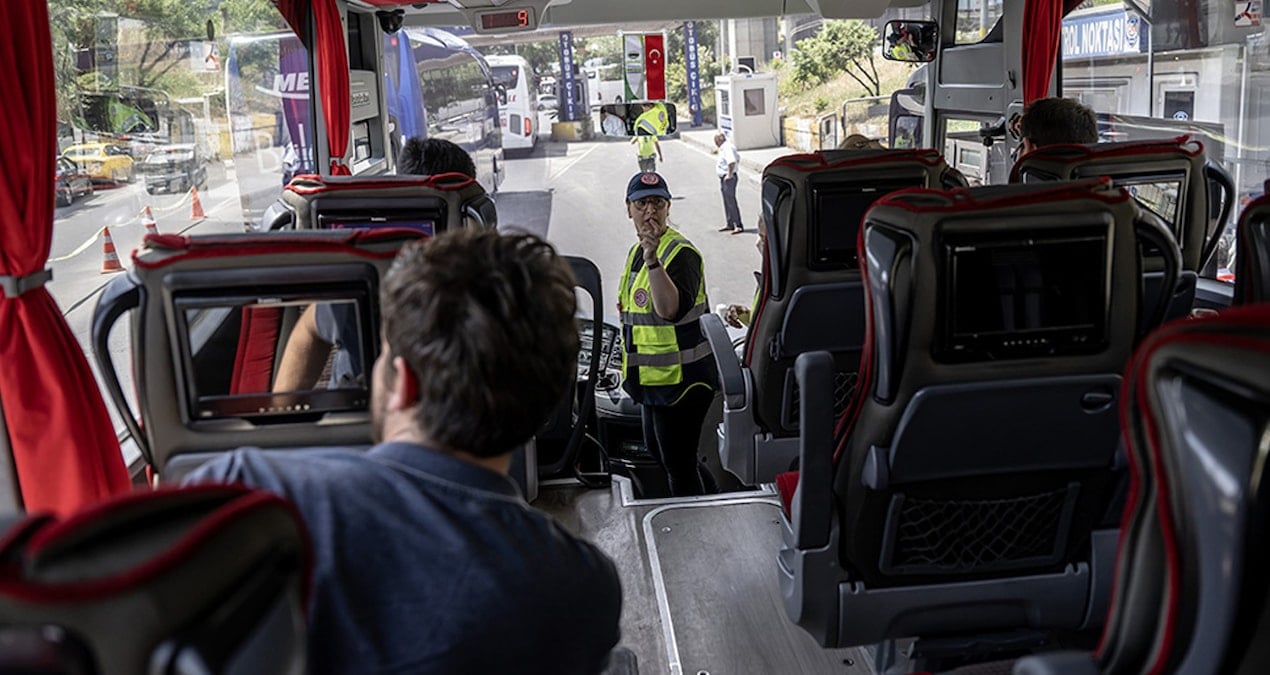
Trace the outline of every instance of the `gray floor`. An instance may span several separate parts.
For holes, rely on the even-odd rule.
[[[567,528],[597,544],[616,561],[623,584],[622,643],[637,654],[641,674],[668,674],[871,673],[866,655],[859,649],[825,650],[786,618],[781,603],[775,559],[780,539],[778,499],[772,494],[736,493],[712,497],[634,502],[622,494],[622,479],[616,479],[612,490],[584,490],[572,487],[544,487],[535,505],[555,515]]]

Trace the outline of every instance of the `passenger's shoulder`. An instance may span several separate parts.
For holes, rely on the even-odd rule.
[[[272,449],[268,450],[252,447],[229,451],[199,467],[184,478],[183,484],[223,482],[228,483],[241,483],[249,486],[281,491],[287,483],[302,482],[313,476],[331,475],[335,465],[356,464],[365,461],[363,453],[351,448]]]

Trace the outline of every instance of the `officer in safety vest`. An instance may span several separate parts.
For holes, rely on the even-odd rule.
[[[650,102],[642,103],[643,111],[636,119],[634,126],[635,135],[631,142],[637,145],[637,152],[638,164],[641,171],[650,172],[656,171],[656,162],[665,160],[657,137],[666,133],[668,126],[668,118],[665,108]]]
[[[620,282],[619,305],[623,326],[623,387],[642,408],[643,433],[647,447],[667,472],[670,489],[674,497],[704,493],[697,457],[698,442],[705,416],[713,399],[717,378],[715,362],[698,320],[708,309],[702,255],[685,237],[667,224],[671,196],[664,178],[655,172],[639,172],[629,181],[626,196],[627,211],[640,241],[631,248]]]

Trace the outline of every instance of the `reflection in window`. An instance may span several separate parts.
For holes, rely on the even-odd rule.
[[[744,116],[750,116],[761,115],[765,113],[765,103],[764,90],[760,88],[743,90],[744,104]]]
[[[978,42],[987,36],[1002,14],[1002,0],[958,0],[955,34],[956,38],[956,44],[969,44]]]

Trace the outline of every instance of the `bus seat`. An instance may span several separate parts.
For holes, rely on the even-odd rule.
[[[1239,307],[1205,319],[1174,323],[1153,334],[1136,353],[1122,393],[1126,402],[1125,434],[1135,488],[1124,520],[1110,613],[1097,654],[1029,657],[1014,666],[1018,675],[1165,672],[1188,673],[1257,673],[1270,667],[1270,647],[1262,637],[1270,620],[1270,585],[1263,572],[1269,548],[1270,492],[1265,479],[1265,436],[1270,417],[1270,305]]]
[[[115,673],[192,674],[228,674],[303,673],[305,668],[305,599],[312,558],[306,533],[295,509],[279,497],[237,486],[203,486],[195,488],[136,493],[101,503],[59,521],[47,515],[32,515],[0,532],[0,554],[6,561],[0,576],[0,670],[7,673],[61,673],[99,675]]]
[[[349,230],[149,237],[128,273],[112,280],[98,300],[92,325],[94,353],[108,393],[146,460],[164,480],[178,480],[173,470],[190,471],[193,463],[173,460],[183,455],[201,459],[214,452],[240,447],[356,446],[370,444],[369,372],[379,345],[378,282],[401,246],[424,235],[415,230]],[[283,361],[294,328],[313,305],[324,308],[341,348],[332,350],[310,390],[278,391]],[[109,339],[112,325],[129,314],[131,333],[130,356],[136,398],[126,395],[118,377]]]
[[[1235,279],[1234,304],[1248,304],[1270,301],[1270,196],[1263,195],[1247,205],[1241,215],[1236,234],[1237,244],[1235,249],[1237,273]]]
[[[1185,135],[1177,138],[1082,145],[1058,145],[1042,147],[1020,158],[1011,171],[1011,183],[1109,176],[1115,184],[1129,189],[1143,206],[1160,216],[1171,226],[1182,253],[1184,270],[1175,300],[1169,311],[1169,319],[1189,315],[1194,299],[1197,274],[1214,254],[1232,211],[1235,196],[1233,180],[1220,166],[1206,159],[1202,142]],[[1145,281],[1153,290],[1159,283],[1158,261],[1148,252]]]
[[[964,186],[964,179],[933,150],[852,150],[785,156],[766,166],[763,177],[763,216],[767,226],[767,248],[763,254],[762,286],[756,296],[743,359],[738,359],[719,317],[707,314],[701,320],[721,375],[725,414],[718,428],[720,462],[744,484],[770,482],[796,458],[799,423],[797,385],[792,371],[795,358],[805,351],[823,349],[833,354],[836,362],[835,390],[839,408],[846,403],[855,384],[863,335],[863,290],[854,248],[859,218],[874,200],[892,191],[912,187]]]
[[[1017,629],[1077,629],[1101,622],[1116,540],[1115,529],[1099,529],[1117,486],[1117,402],[1122,372],[1136,342],[1139,297],[1138,244],[1145,239],[1166,252],[1168,281],[1180,271],[1180,254],[1166,227],[1105,178],[1061,183],[897,192],[875,203],[865,217],[859,245],[867,254],[864,272],[866,327],[859,385],[843,415],[833,414],[831,357],[824,351],[802,354],[795,365],[801,392],[800,476],[794,491],[789,478],[780,481],[791,500],[779,562],[788,615],[826,647],[860,646],[898,638],[933,638]],[[1166,297],[1143,299],[1162,317]]]
[[[497,213],[494,203],[477,181],[463,174],[448,173],[431,176],[402,175],[343,177],[308,175],[297,176],[284,189],[281,200],[292,214],[293,229],[331,229],[361,227],[403,227],[420,229],[429,235],[464,226],[497,228]]]

